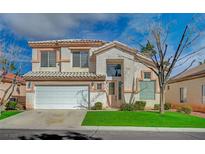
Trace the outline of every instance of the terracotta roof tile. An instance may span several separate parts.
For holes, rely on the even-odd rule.
[[[103,75],[93,73],[85,72],[49,72],[45,71],[35,72],[30,71],[32,72],[29,72],[24,75],[24,79],[27,80],[105,80],[105,76]]]

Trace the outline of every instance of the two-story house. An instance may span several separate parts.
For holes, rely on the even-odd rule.
[[[145,100],[147,103],[147,107],[153,107],[155,103],[159,103],[159,90],[157,78],[153,72],[146,65],[152,66],[151,60],[141,54],[135,49],[131,48],[124,44],[116,41],[110,42],[106,42],[99,40],[66,39],[68,40],[35,41],[29,42],[29,45],[32,49],[32,71],[25,74],[24,78],[26,81],[26,105],[27,109],[64,109],[77,108],[92,105],[96,102],[102,102],[105,107],[119,107],[123,102],[127,102],[139,100]]]

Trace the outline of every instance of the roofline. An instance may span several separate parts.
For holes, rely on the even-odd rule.
[[[168,82],[168,84],[180,82],[189,80],[201,78],[205,77],[205,72],[202,73],[194,75],[191,75],[176,79],[170,79]]]
[[[44,77],[40,77],[31,76],[23,78],[26,80],[24,81],[105,81],[105,77],[104,76],[102,77],[82,77],[84,78],[78,77],[50,77],[48,76]]]
[[[83,39],[72,39],[74,40],[70,39],[71,40],[67,39],[68,40],[64,39],[66,40],[56,40],[40,41],[28,41],[28,45],[32,48],[47,47],[58,47],[75,46],[73,47],[77,46],[81,46],[81,45],[85,46],[98,47],[103,45],[107,43],[106,41],[99,40]]]
[[[134,55],[137,60],[136,56],[137,57],[139,57],[143,59],[142,61],[146,62],[149,65],[153,67],[155,66],[151,60],[151,59],[139,53],[139,51],[137,49],[133,48],[130,47],[125,44],[118,41],[115,41],[111,42],[107,44],[105,44],[105,45],[98,48],[93,51],[95,56],[96,55],[97,55],[107,50],[108,49],[115,47],[121,49],[123,49],[123,51],[127,51],[129,54]],[[142,63],[141,61],[140,63]]]

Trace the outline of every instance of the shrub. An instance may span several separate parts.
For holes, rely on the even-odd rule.
[[[123,103],[120,107],[120,111],[134,111],[134,105],[130,103],[129,104],[127,103]]]
[[[190,114],[192,111],[192,110],[191,106],[183,106],[181,107],[176,111],[181,112],[186,114]]]
[[[165,111],[166,110],[170,110],[171,108],[171,104],[169,103],[165,103],[164,106]]]
[[[133,108],[134,106],[134,110],[144,110],[145,109],[146,103],[145,101],[137,101],[135,102]]]
[[[102,110],[102,108],[103,104],[100,102],[96,102],[93,107],[90,108],[93,110]]]
[[[13,101],[11,101],[7,103],[6,106],[6,110],[16,110],[17,102]]]
[[[159,110],[160,108],[160,104],[154,104],[154,110]]]

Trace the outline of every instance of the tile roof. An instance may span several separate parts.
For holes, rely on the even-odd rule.
[[[37,41],[30,41],[27,43],[57,43],[55,42],[62,43],[79,43],[77,42],[81,43],[98,42],[106,43],[106,42],[102,40],[88,39],[63,39],[59,40],[51,40]]]
[[[11,81],[15,78],[15,74],[11,73],[9,73],[5,75],[2,75],[3,79],[1,79],[5,81],[3,82],[13,82]],[[26,84],[25,83],[25,81],[22,77],[18,76],[17,75],[16,79],[18,83]]]
[[[187,80],[195,78],[204,77],[205,77],[205,64],[201,64],[203,65],[200,65],[190,69],[183,73],[179,75],[174,76],[176,77],[171,78],[169,82],[171,83]]]
[[[105,80],[105,76],[100,74],[98,74],[87,72],[48,72],[46,71],[32,72],[33,71],[29,72],[24,75],[24,79],[27,80],[65,80],[63,81],[69,80],[73,80],[71,81],[78,80],[86,81],[93,80]]]

